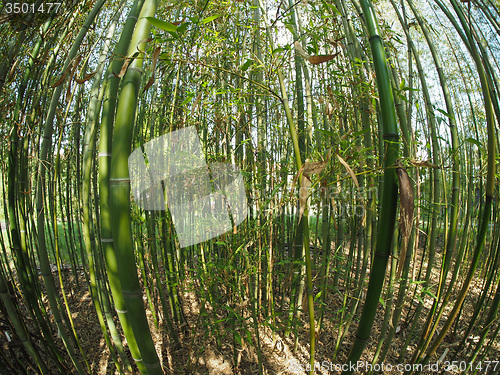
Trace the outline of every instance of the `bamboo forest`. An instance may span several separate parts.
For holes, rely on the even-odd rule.
[[[120,0],[0,1],[0,375],[31,374],[500,374],[500,216],[498,204],[500,104],[500,0]]]

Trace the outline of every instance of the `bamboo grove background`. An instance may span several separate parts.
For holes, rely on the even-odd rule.
[[[362,0],[244,1],[161,1],[155,0],[66,2],[56,9],[41,0],[29,2],[37,12],[12,13],[4,0],[0,17],[1,196],[0,326],[2,333],[1,374],[120,373],[288,373],[292,359],[302,372],[322,372],[322,361],[419,364],[460,362],[449,372],[499,373],[494,361],[499,359],[500,255],[498,205],[498,171],[500,4],[495,0],[376,1]],[[245,179],[249,217],[233,231],[203,243],[180,249],[169,211],[142,210],[131,198],[127,162],[130,152],[157,136],[189,126],[196,126],[207,162],[230,162],[239,166]],[[85,312],[98,330],[100,359],[90,354],[91,339],[80,326],[82,300],[93,307]],[[212,356],[220,359],[218,368],[208,366]]]

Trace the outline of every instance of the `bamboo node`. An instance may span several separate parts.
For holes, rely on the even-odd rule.
[[[149,364],[143,361],[143,365],[147,368],[149,369],[160,368],[160,364],[161,363],[157,362],[153,364]]]
[[[135,71],[142,75],[143,71],[141,68],[138,68],[133,66],[129,66],[128,69],[129,70]]]
[[[128,178],[112,178],[114,179],[110,179],[110,184],[130,184],[130,179]]]
[[[122,290],[123,297],[124,296],[131,298],[138,298],[142,297],[142,291],[135,292],[131,292],[125,291]]]

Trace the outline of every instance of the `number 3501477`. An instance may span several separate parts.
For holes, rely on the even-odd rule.
[[[58,12],[62,4],[61,2],[44,2],[38,5],[20,2],[19,3],[15,2],[6,2],[4,8],[4,9],[7,14],[16,13],[14,14],[41,13],[50,13],[53,11]]]

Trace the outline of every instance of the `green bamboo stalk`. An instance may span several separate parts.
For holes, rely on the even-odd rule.
[[[9,208],[7,217],[9,222],[12,254],[16,254],[16,267],[21,286],[28,308],[28,314],[32,316],[35,327],[40,329],[47,341],[50,354],[61,371],[62,370],[61,357],[54,342],[48,325],[45,319],[45,311],[39,307],[40,289],[37,285],[34,276],[37,272],[32,261],[26,239],[26,223],[25,219],[26,211],[26,185],[27,174],[25,166],[28,136],[24,137],[22,152],[18,152],[20,130],[15,126],[10,136],[11,147],[8,156],[8,203],[4,206]],[[40,37],[35,43],[23,75],[14,109],[14,125],[22,120],[20,114],[23,106],[25,93],[35,60],[38,56],[44,39]],[[52,13],[40,30],[42,35],[46,33],[52,23],[55,13]]]
[[[97,125],[98,118],[104,93],[105,85],[101,86],[104,64],[110,48],[112,38],[115,32],[117,21],[121,11],[124,1],[122,1],[114,15],[105,38],[98,62],[98,66],[95,79],[90,90],[90,98],[86,118],[86,124],[83,149],[83,182],[81,195],[83,203],[83,234],[86,252],[88,261],[90,294],[95,308],[101,330],[107,345],[110,351],[111,357],[117,368],[121,372],[121,366],[116,357],[115,349],[110,340],[104,317],[107,308],[101,305],[101,298],[104,292],[102,282],[98,279],[101,273],[98,269],[101,263],[99,255],[96,250],[95,233],[92,215],[91,184],[91,171],[95,161],[95,156]],[[112,320],[107,320],[110,325],[111,337],[125,366],[130,367],[122,346],[121,341],[116,334],[116,329]]]
[[[308,303],[310,338],[310,362],[311,368],[310,373],[312,374],[314,370],[315,354],[315,330],[314,307],[314,303],[312,287],[312,272],[309,243],[308,208],[306,204],[299,227],[297,230],[297,235],[299,239],[302,234],[302,247],[305,253],[306,283]],[[292,139],[292,142],[297,170],[300,171],[302,166],[301,151],[299,145],[298,135],[290,108],[285,84],[281,70],[278,67],[277,72],[281,90],[282,102],[285,112],[289,129],[289,133]],[[266,9],[261,0],[259,0],[259,4],[262,11],[269,44],[272,50],[274,50],[273,44],[274,44],[266,14]],[[304,177],[300,174],[299,179],[299,187]]]
[[[363,244],[363,261],[361,267],[361,271],[357,277],[358,283],[349,307],[349,314],[342,329],[344,334],[347,332],[357,310],[365,282],[368,265],[370,249],[374,247],[373,240],[373,225],[375,206],[375,201],[372,193],[374,182],[373,178],[370,174],[365,184],[364,178],[360,176],[359,181],[361,190],[363,186],[368,185],[366,211],[365,219],[366,223],[364,230],[366,237]],[[372,71],[372,68],[366,63],[364,71],[355,60],[361,61],[368,60],[365,56],[357,38],[351,16],[347,8],[345,1],[336,1],[335,4],[342,17],[343,27],[345,31],[350,49],[349,55],[351,59],[351,64],[356,76],[360,76],[363,82],[368,82],[365,71]],[[366,149],[372,149],[370,118],[370,101],[369,94],[366,90],[358,89],[354,95],[361,97],[361,106],[360,110],[362,127],[365,132],[363,141]],[[373,159],[367,158],[366,163],[369,170],[373,170]],[[338,247],[342,243],[339,241]]]
[[[468,39],[470,48],[469,51],[475,63],[480,79],[486,115],[488,142],[487,140],[488,152],[487,177],[486,186],[486,200],[483,211],[476,244],[470,266],[465,280],[459,293],[455,304],[438,336],[428,350],[422,363],[427,363],[440,345],[461,309],[471,282],[478,264],[481,253],[485,243],[487,229],[489,222],[495,185],[495,159],[496,155],[495,132],[495,124],[490,92],[490,88],[484,67],[467,20],[464,15],[462,10],[455,0],[451,0],[454,9],[461,22],[461,25]]]
[[[116,116],[113,137],[113,150],[110,168],[110,207],[113,218],[111,222],[115,255],[117,260],[118,276],[120,280],[125,306],[130,318],[130,324],[142,358],[133,358],[143,366],[142,373],[152,374],[163,374],[163,373],[147,321],[140,283],[138,279],[131,228],[130,203],[130,183],[128,167],[128,158],[130,153],[135,115],[141,80],[144,53],[140,52],[129,66],[123,80],[116,111]],[[139,51],[144,51],[146,47],[144,40],[148,37],[151,29],[151,24],[145,17],[154,17],[159,1],[155,0],[146,0],[143,6],[131,40],[128,55],[131,56]]]
[[[393,241],[393,245],[389,277],[389,281],[385,298],[384,317],[380,330],[380,336],[377,342],[377,346],[372,360],[372,364],[380,363],[384,360],[380,358],[380,354],[382,350],[385,338],[388,330],[391,323],[391,319],[393,312],[393,304],[394,300],[393,295],[396,281],[398,245],[397,241]]]
[[[49,164],[48,153],[52,139],[52,134],[56,108],[58,104],[60,95],[63,89],[63,85],[60,85],[54,89],[48,113],[45,121],[41,149],[39,159],[36,196],[37,220],[37,232],[38,256],[43,277],[47,291],[47,294],[52,311],[63,342],[76,369],[79,374],[85,373],[79,361],[76,357],[73,349],[61,320],[61,312],[58,305],[57,294],[53,278],[51,272],[46,245],[45,230],[45,212],[44,203],[46,178],[46,174]],[[100,0],[94,6],[89,14],[70,51],[65,61],[63,70],[64,72],[76,55],[85,36],[90,26],[94,21],[101,8],[105,0]]]
[[[58,186],[57,181],[53,181],[53,187],[50,195],[53,208],[51,213],[51,217],[54,228],[54,242],[55,258],[59,281],[59,285],[63,299],[67,314],[67,321],[68,321],[74,336],[76,344],[79,349],[88,371],[90,371],[90,366],[87,360],[76,331],[67,298],[67,294],[64,286],[64,282],[61,267],[61,258],[59,242],[59,232],[57,216],[57,211],[55,208],[56,204],[55,200],[57,196],[57,188]],[[56,157],[54,163],[54,176],[58,176],[60,169],[61,148],[64,132],[64,127],[60,127],[59,137],[56,149]],[[83,88],[78,91],[82,92]]]
[[[413,51],[413,55],[415,60],[419,77],[421,84],[422,93],[424,97],[425,107],[428,122],[430,130],[433,163],[440,166],[441,162],[436,130],[437,128],[436,118],[432,104],[422,64],[411,37],[407,28],[403,27],[409,48]],[[430,278],[435,255],[435,245],[437,233],[437,213],[440,207],[440,189],[441,191],[439,172],[438,170],[433,170],[433,184],[432,197],[433,206],[430,229],[426,248],[430,249],[429,254],[428,265],[425,276],[424,282],[424,286],[428,285]],[[400,352],[404,353],[409,342],[412,338],[417,325],[418,319],[423,308],[423,304],[421,301],[417,307],[410,330],[404,345],[400,348]],[[391,1],[392,5],[401,24],[405,25],[403,18],[395,3]],[[422,295],[423,299],[426,296]]]
[[[420,26],[430,50],[438,75],[447,111],[452,143],[452,156],[453,162],[450,225],[447,233],[445,254],[441,270],[439,285],[433,307],[429,312],[427,321],[427,325],[422,331],[421,341],[427,341],[421,346],[424,351],[429,342],[428,338],[432,337],[432,333],[437,327],[438,318],[431,329],[431,324],[433,319],[436,314],[437,307],[442,294],[452,257],[455,250],[457,233],[459,201],[459,170],[458,135],[456,121],[453,107],[446,78],[444,74],[438,54],[426,25],[421,15],[413,4],[412,0],[407,0]]]
[[[377,20],[373,6],[369,0],[361,0],[361,4],[372,50],[373,62],[376,74],[377,84],[380,101],[383,136],[384,140],[384,176],[381,209],[377,237],[377,242],[371,268],[370,277],[366,297],[355,340],[348,358],[347,363],[355,363],[360,357],[366,345],[374,320],[385,276],[386,268],[391,249],[394,234],[397,206],[397,184],[394,166],[398,156],[398,138],[396,116],[388,69],[382,40],[379,34]],[[353,372],[349,369],[342,374],[349,374]]]
[[[106,265],[106,270],[115,308],[126,339],[128,347],[133,358],[137,359],[136,363],[140,371],[148,372],[142,362],[142,358],[135,337],[125,303],[118,271],[118,258],[115,252],[111,226],[110,189],[110,163],[111,159],[113,126],[120,80],[118,76],[123,64],[122,57],[127,55],[127,49],[144,0],[136,0],[132,5],[118,42],[115,47],[114,54],[115,58],[111,62],[108,70],[107,85],[102,112],[99,143],[99,195],[101,234],[100,239]],[[112,318],[108,314],[108,321]]]
[[[10,320],[20,341],[35,363],[41,373],[48,373],[47,367],[46,367],[44,362],[35,348],[29,338],[27,329],[23,321],[18,315],[16,306],[9,296],[7,285],[4,275],[3,269],[0,268],[0,297]]]
[[[2,93],[4,85],[10,69],[24,42],[27,37],[27,32],[32,21],[35,16],[35,12],[28,12],[24,17],[23,21],[21,24],[15,43],[11,44],[7,52],[7,55],[0,66],[0,93]],[[37,10],[44,0],[37,0],[34,6]],[[50,18],[52,19],[55,12],[53,12]]]

